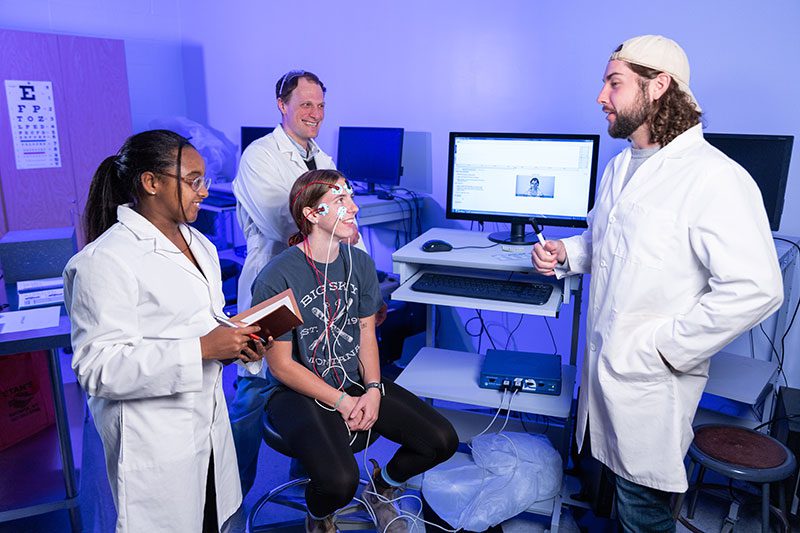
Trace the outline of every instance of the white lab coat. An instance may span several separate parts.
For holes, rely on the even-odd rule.
[[[236,457],[222,385],[222,365],[216,361],[202,361],[199,338],[217,326],[212,313],[221,313],[224,305],[219,262],[214,246],[197,231],[182,230],[203,274],[150,222],[127,206],[118,207],[118,222],[69,261],[64,271],[65,300],[72,324],[73,366],[80,383],[89,396],[89,405],[104,446],[108,475],[118,515],[117,533],[190,532],[201,531],[210,455],[213,449],[218,521],[221,526],[237,509],[242,501]]]
[[[237,217],[247,241],[247,255],[238,283],[238,311],[244,311],[250,307],[252,285],[258,274],[271,258],[287,248],[288,238],[298,230],[288,208],[290,190],[298,177],[309,170],[296,147],[279,124],[273,132],[251,143],[244,151],[232,188],[237,201]],[[321,149],[314,158],[318,169],[335,169],[334,161],[326,154]]]
[[[607,165],[586,233],[565,240],[569,271],[560,270],[559,274],[591,271],[586,350],[583,363],[576,433],[579,447],[583,442],[588,417],[592,454],[622,478],[663,491],[682,492],[688,489],[683,459],[693,438],[692,421],[708,376],[709,358],[742,332],[754,326],[778,308],[783,298],[781,275],[760,192],[747,172],[704,140],[699,124],[680,135],[639,167],[626,186],[621,187],[632,154],[627,148]]]

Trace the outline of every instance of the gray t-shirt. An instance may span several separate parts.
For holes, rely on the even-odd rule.
[[[274,257],[257,276],[253,286],[253,306],[290,287],[293,291],[303,319],[303,324],[275,340],[292,342],[292,357],[331,385],[338,388],[342,383],[345,371],[350,380],[361,382],[359,366],[360,332],[359,320],[377,312],[383,303],[373,260],[362,250],[352,247],[349,253],[346,245],[341,244],[338,259],[327,266],[327,288],[323,284],[326,264],[314,262],[318,273],[313,270],[302,250],[294,246]],[[267,370],[268,389],[267,399],[281,383]],[[328,371],[331,362],[334,368]]]
[[[633,175],[644,162],[661,149],[660,145],[655,147],[639,149],[631,147],[631,159],[625,176],[623,182],[623,188],[627,185]]]

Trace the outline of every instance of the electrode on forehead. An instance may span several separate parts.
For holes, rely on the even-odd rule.
[[[354,192],[349,182],[350,181],[345,180],[343,185],[339,184],[331,185],[331,192],[335,195],[340,195],[346,193],[352,196]]]

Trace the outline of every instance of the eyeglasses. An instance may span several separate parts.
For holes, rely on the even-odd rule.
[[[282,98],[284,86],[289,83],[296,78],[302,76],[306,74],[306,71],[302,70],[291,70],[284,75],[281,81],[277,97]]]
[[[208,190],[213,183],[214,178],[201,175],[193,179],[191,179],[180,177],[174,174],[164,173],[159,174],[179,179],[183,182],[189,185],[194,192],[198,192],[202,188],[204,187]]]

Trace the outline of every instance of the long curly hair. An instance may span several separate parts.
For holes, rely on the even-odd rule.
[[[649,122],[650,136],[652,141],[663,147],[670,143],[676,137],[701,121],[702,114],[697,108],[689,95],[680,89],[673,79],[667,90],[659,99],[651,103],[652,111]],[[646,80],[653,80],[661,71],[630,63],[627,63],[631,70],[642,78],[644,84]]]

